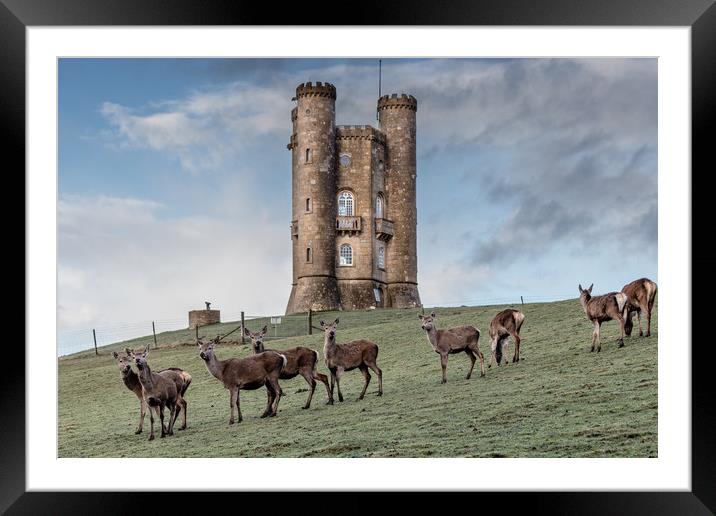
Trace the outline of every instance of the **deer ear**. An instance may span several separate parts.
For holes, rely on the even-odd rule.
[[[250,332],[247,327],[244,327],[243,330],[245,336],[250,337]]]
[[[320,326],[323,327],[325,326],[325,324],[323,320],[320,321]]]
[[[423,315],[419,314],[417,314],[418,319],[422,320],[423,319]]]
[[[580,283],[578,286],[579,291],[580,295],[583,291],[583,290]]]
[[[593,286],[593,284],[591,284],[589,288],[588,287],[587,292],[591,294]]]
[[[430,317],[435,318],[436,316],[437,315],[433,312],[431,312]]]
[[[266,325],[262,328],[261,332],[262,334],[266,334],[268,330],[267,329],[267,325]]]
[[[334,324],[338,324],[339,322],[339,318],[336,318],[334,322]]]
[[[113,351],[112,354],[115,359],[117,359],[119,355],[118,354],[116,351]]]

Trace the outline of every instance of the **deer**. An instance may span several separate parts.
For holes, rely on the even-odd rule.
[[[362,391],[356,401],[364,399],[371,377],[369,369],[373,370],[377,375],[379,384],[377,396],[383,396],[382,371],[377,364],[377,358],[379,350],[378,345],[368,340],[362,339],[340,344],[336,342],[336,331],[339,321],[337,317],[333,323],[320,322],[320,326],[324,331],[324,357],[325,363],[331,374],[331,394],[328,404],[333,404],[333,396],[334,386],[338,388],[338,400],[343,403],[344,399],[340,387],[340,379],[344,372],[358,368],[363,374],[365,381]]]
[[[218,336],[216,338],[205,342],[197,338],[197,344],[200,358],[204,361],[208,371],[223,384],[230,394],[230,414],[229,425],[233,425],[235,421],[235,408],[238,412],[238,423],[243,421],[240,405],[240,390],[255,390],[263,386],[267,389],[268,400],[267,407],[260,417],[274,417],[277,413],[282,391],[278,381],[281,371],[288,361],[286,355],[271,351],[260,353],[244,358],[231,358],[224,360],[219,360],[215,354],[214,349],[219,343],[222,337]]]
[[[505,356],[509,355],[509,337],[513,338],[515,349],[513,359],[513,363],[519,362],[520,358],[520,345],[521,341],[519,333],[525,318],[524,314],[518,310],[509,308],[502,311],[495,315],[491,321],[489,329],[489,333],[491,341],[491,353],[490,362],[487,367],[490,368],[494,359],[499,367],[502,360],[503,352],[503,344],[505,347]],[[505,357],[505,363],[509,363],[509,359]]]
[[[644,313],[647,321],[646,337],[651,336],[651,316],[654,303],[657,292],[657,284],[653,281],[647,278],[641,278],[626,284],[620,291],[627,295],[628,299],[629,310],[625,324],[625,332],[627,336],[631,336],[633,325],[633,314],[637,313],[639,328],[639,337],[644,336],[641,323],[641,314]]]
[[[150,422],[151,426],[149,440],[154,440],[155,436],[154,431],[154,414],[152,408],[156,412],[160,419],[161,429],[161,437],[169,436],[173,435],[173,427],[176,420],[179,395],[174,380],[163,375],[152,372],[147,361],[147,357],[149,353],[149,347],[147,346],[142,353],[135,353],[133,356],[139,372],[139,378],[143,391],[143,396],[146,404],[150,409]],[[167,428],[165,428],[164,421],[164,409],[169,408],[169,419]]]
[[[588,289],[583,289],[579,284],[580,302],[587,317],[594,325],[594,329],[592,337],[592,345],[590,351],[594,353],[596,341],[596,351],[600,352],[601,348],[600,329],[602,323],[611,320],[617,320],[620,325],[620,337],[618,340],[618,348],[624,347],[625,322],[628,316],[627,295],[621,292],[611,292],[603,295],[591,297],[593,283]]]
[[[317,365],[319,358],[319,352],[309,348],[300,346],[293,348],[286,349],[279,351],[287,358],[287,362],[280,372],[279,379],[284,380],[292,379],[300,374],[310,386],[308,398],[302,409],[309,409],[316,386],[316,379],[325,385],[328,396],[328,400],[327,404],[333,404],[333,397],[329,385],[327,376],[317,371]],[[265,349],[263,340],[268,331],[266,325],[258,332],[251,332],[248,328],[244,327],[244,335],[250,339],[254,354],[258,354],[266,351],[278,351]]]
[[[144,399],[143,390],[139,377],[130,366],[134,360],[134,352],[126,347],[124,356],[115,351],[111,354],[117,362],[120,370],[120,376],[125,386],[136,395],[140,403],[140,418],[138,427],[134,434],[141,434],[143,430],[143,423],[145,418],[147,406]],[[169,368],[166,370],[159,371],[158,374],[166,374],[174,380],[181,397],[180,406],[183,418],[181,430],[186,429],[186,402],[183,397],[191,382],[191,376],[186,372],[178,368]]]
[[[467,354],[471,361],[471,367],[465,379],[470,379],[478,356],[480,360],[481,377],[485,377],[484,356],[480,350],[478,342],[481,333],[475,326],[465,325],[443,330],[437,330],[435,322],[436,315],[433,311],[430,315],[417,314],[422,323],[422,328],[426,333],[428,341],[433,350],[440,355],[442,372],[442,379],[441,384],[447,383],[446,371],[449,355],[463,352]]]
[[[182,424],[179,430],[185,430],[187,427],[187,403],[185,398],[185,394],[192,381],[191,375],[187,372],[179,368],[174,367],[170,367],[159,371],[156,373],[171,379],[175,383],[179,396],[177,400],[177,416],[181,411],[182,417]],[[126,354],[133,360],[135,356],[135,351],[129,348],[125,348]]]

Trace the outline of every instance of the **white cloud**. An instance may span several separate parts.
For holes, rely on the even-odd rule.
[[[97,325],[112,325],[119,322],[183,317],[189,309],[203,308],[203,301],[208,300],[225,313],[269,314],[282,312],[290,290],[290,245],[286,220],[256,220],[249,208],[241,209],[239,216],[230,218],[196,217],[167,217],[163,215],[164,207],[156,203],[130,198],[63,196],[59,202],[59,257],[58,282],[59,328],[81,327],[90,328]]]

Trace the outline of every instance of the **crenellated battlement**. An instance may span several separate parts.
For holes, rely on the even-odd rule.
[[[414,96],[405,94],[399,95],[395,93],[391,95],[385,95],[379,98],[378,103],[378,109],[379,111],[387,109],[406,109],[416,111],[417,109],[417,100]]]
[[[336,99],[336,89],[334,85],[329,83],[323,83],[319,81],[314,84],[310,82],[300,84],[296,89],[296,98],[309,97],[326,97]]]
[[[382,145],[385,145],[385,135],[377,129],[369,125],[344,125],[336,127],[336,140],[361,140],[374,141]]]

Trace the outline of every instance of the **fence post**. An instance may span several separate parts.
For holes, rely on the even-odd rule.
[[[308,335],[312,335],[312,311],[309,307],[308,314]]]
[[[422,303],[421,304],[421,315],[424,315],[424,307]]]
[[[524,306],[524,303],[523,296],[520,296],[522,306],[523,304]]]
[[[157,341],[155,329],[155,325],[154,321],[152,321],[152,325],[154,344],[154,348],[157,349]]]
[[[93,331],[93,338],[94,342],[95,354],[98,355],[97,344],[96,337],[96,333],[94,328]]]
[[[199,334],[198,336],[199,330],[199,326],[200,325],[196,324],[195,329],[195,337],[197,342],[199,339]]]
[[[241,311],[241,341],[242,345],[245,344],[245,335],[244,327],[245,329],[244,320],[244,311]]]

